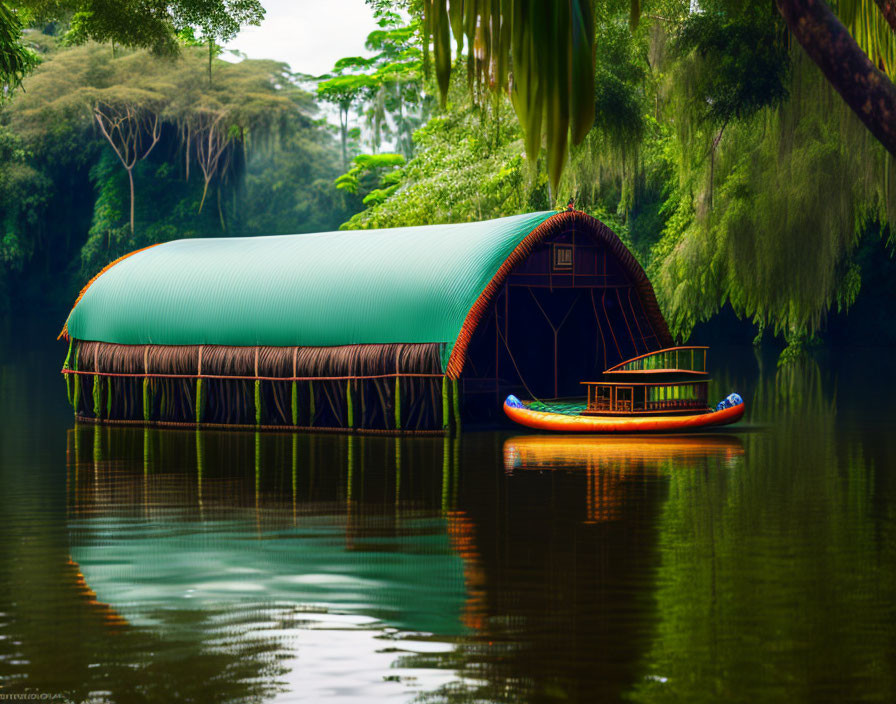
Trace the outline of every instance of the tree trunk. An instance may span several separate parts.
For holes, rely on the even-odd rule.
[[[886,75],[875,67],[823,0],[776,0],[777,7],[791,32],[809,56],[818,66],[828,81],[874,136],[892,155],[896,156],[896,88]]]
[[[212,83],[212,69],[213,53],[214,43],[213,39],[209,39],[208,64],[208,82],[210,87]]]
[[[896,32],[896,2],[893,0],[875,0],[885,18],[892,29]]]
[[[134,185],[133,168],[129,168],[127,171],[129,179],[130,193],[130,231],[133,236],[135,229],[135,192]]]
[[[201,214],[206,197],[209,184],[211,180],[205,180],[204,188],[200,203],[197,214]]]

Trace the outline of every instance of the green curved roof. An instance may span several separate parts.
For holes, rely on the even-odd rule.
[[[472,223],[280,236],[178,240],[143,250],[115,264],[91,284],[68,317],[68,334],[76,339],[125,344],[271,346],[330,346],[372,343],[446,343],[446,359],[473,304],[517,245],[539,225],[557,213],[548,211]]]

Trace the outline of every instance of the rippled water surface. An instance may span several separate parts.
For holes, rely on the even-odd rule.
[[[819,359],[777,370],[773,353],[756,356],[752,349],[714,349],[715,397],[737,389],[748,402],[747,420],[724,433],[646,438],[575,438],[507,432],[467,433],[457,440],[178,431],[74,425],[58,370],[65,351],[52,343],[52,325],[13,323],[0,348],[0,694],[40,693],[77,702],[440,701],[744,701],[895,701],[896,679],[896,415],[889,402],[895,382],[882,350],[835,350]]]

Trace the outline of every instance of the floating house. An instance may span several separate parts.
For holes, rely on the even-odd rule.
[[[61,334],[71,343],[63,370],[77,418],[82,420],[185,426],[225,426],[276,429],[348,430],[377,433],[451,433],[465,423],[497,418],[508,391],[546,399],[582,394],[579,383],[629,359],[673,345],[645,273],[615,233],[594,217],[570,210],[540,212],[475,223],[263,237],[176,240],[134,252],[108,265],[82,290]]]

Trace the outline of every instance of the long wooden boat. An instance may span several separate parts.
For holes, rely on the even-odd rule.
[[[583,381],[587,397],[583,400],[522,401],[512,394],[504,401],[504,412],[513,421],[530,428],[563,432],[597,433],[681,432],[734,423],[741,419],[745,410],[743,399],[733,392],[713,408],[707,405],[708,377],[706,367],[707,347],[687,346],[664,349],[627,360],[605,371],[600,381]]]

